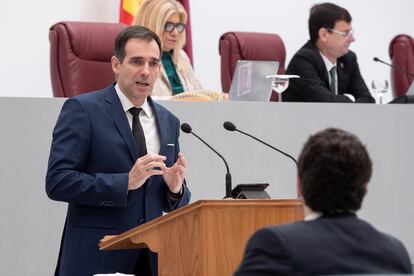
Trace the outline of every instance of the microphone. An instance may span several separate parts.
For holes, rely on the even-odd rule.
[[[297,168],[297,161],[290,155],[278,149],[259,139],[250,134],[249,134],[238,129],[236,127],[232,122],[227,121],[223,123],[223,127],[227,130],[230,131],[236,131],[241,133],[252,138],[257,141],[275,150],[291,159],[295,164]]]
[[[213,151],[223,160],[226,167],[227,172],[225,178],[226,191],[226,195],[225,198],[232,198],[232,193],[231,195],[232,187],[231,176],[228,164],[223,156],[219,153],[205,141],[193,132],[191,127],[188,123],[184,123],[182,124],[181,125],[181,130],[186,133],[194,135],[196,137],[209,148]]]
[[[394,69],[396,69],[401,72],[405,73],[410,76],[413,77],[414,77],[414,73],[406,71],[405,69],[391,64],[384,61],[376,57],[375,57],[373,59],[375,62],[379,62],[389,66]]]

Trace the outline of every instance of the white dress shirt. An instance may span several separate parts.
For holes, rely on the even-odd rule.
[[[143,128],[146,142],[147,152],[154,154],[158,154],[160,149],[160,140],[156,120],[155,114],[153,110],[146,99],[145,99],[144,103],[140,106],[134,106],[133,104],[125,95],[119,88],[118,84],[116,84],[115,87],[116,92],[119,98],[124,111],[126,115],[130,126],[132,131],[132,122],[133,116],[128,110],[133,107],[142,108],[143,111],[141,111],[139,116],[141,124]]]

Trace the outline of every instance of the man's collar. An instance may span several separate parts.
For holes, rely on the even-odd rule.
[[[337,210],[326,213],[325,213],[314,211],[310,208],[308,206],[304,205],[305,216],[304,219],[306,221],[310,221],[318,219],[324,217],[337,217],[352,216],[356,216],[356,213],[353,211],[349,211]]]
[[[319,50],[320,56],[321,54],[322,60],[323,60],[328,72],[332,69],[332,67],[336,66],[336,62],[334,63],[333,63],[320,51]]]
[[[309,209],[310,211],[304,218],[305,221],[308,221],[315,220],[321,217],[323,214],[319,212],[315,212]]]
[[[144,102],[141,106],[134,106],[134,105],[125,95],[120,89],[120,88],[117,82],[114,87],[119,98],[124,111],[125,112],[127,112],[130,108],[135,107],[141,107],[144,111],[145,115],[146,115],[149,117],[153,116],[152,115],[152,111],[147,99],[147,97]]]

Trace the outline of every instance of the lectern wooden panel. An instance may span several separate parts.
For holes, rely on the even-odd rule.
[[[102,239],[99,245],[101,250],[138,248],[147,247],[154,252],[158,252],[158,271],[160,276],[207,275],[231,275],[240,263],[247,240],[256,229],[273,224],[283,224],[303,219],[303,211],[301,201],[295,199],[287,200],[200,200],[180,209],[116,236],[107,236]]]

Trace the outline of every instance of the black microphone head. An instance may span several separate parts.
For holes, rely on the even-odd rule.
[[[380,61],[379,58],[375,57],[372,59],[377,62]]]
[[[227,130],[230,131],[234,131],[236,130],[236,126],[231,122],[229,121],[227,121],[223,123],[223,127]]]
[[[183,123],[182,125],[181,123],[181,130],[186,133],[191,133],[192,131],[192,130],[191,126],[187,123]]]

